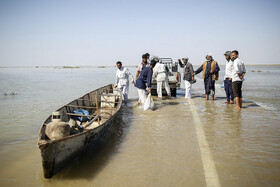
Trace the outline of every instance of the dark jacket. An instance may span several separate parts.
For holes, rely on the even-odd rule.
[[[211,62],[205,62],[194,72],[197,74],[199,74],[202,70],[203,74],[203,79],[205,79],[209,77],[211,74],[212,76],[212,78],[210,79],[217,80],[218,80],[219,76],[219,72],[220,70],[219,66],[217,62],[213,60],[209,61]],[[212,70],[212,75],[211,73]]]
[[[192,80],[192,76],[194,72],[192,64],[189,62],[188,62],[185,64],[184,64],[180,61],[179,60],[180,67],[183,68],[183,80],[191,81]]]
[[[153,69],[150,67],[145,67],[141,72],[136,81],[135,86],[136,87],[140,89],[146,89],[146,87],[152,87],[151,86],[152,77],[153,73]],[[147,83],[147,86],[146,85]]]

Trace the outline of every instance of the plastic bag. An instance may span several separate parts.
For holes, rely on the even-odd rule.
[[[90,117],[82,116],[73,116],[70,118],[76,119],[74,120],[78,120],[82,122],[86,121],[90,119]],[[83,109],[77,109],[79,110],[74,110],[75,115],[76,114],[85,115],[90,115],[88,111]]]
[[[154,105],[154,102],[152,98],[151,93],[149,93],[144,103],[144,107],[143,108],[145,111],[151,109],[153,109]]]
[[[221,88],[224,88],[224,81],[221,85]]]

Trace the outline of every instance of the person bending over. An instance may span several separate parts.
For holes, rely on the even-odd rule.
[[[153,72],[153,69],[156,63],[156,62],[152,60],[150,65],[149,67],[145,67],[140,73],[136,81],[135,86],[137,89],[139,97],[138,104],[139,105],[142,107],[143,107],[147,96],[146,93],[146,89],[148,86],[148,92],[151,93],[151,84]]]

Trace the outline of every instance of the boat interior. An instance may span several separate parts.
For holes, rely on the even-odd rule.
[[[74,135],[80,133],[99,127],[107,121],[118,111],[121,106],[122,102],[122,95],[113,85],[109,85],[93,91],[65,105],[56,111],[56,114],[53,113],[44,123],[41,129],[39,139],[43,141],[48,141]],[[52,138],[52,133],[56,133],[56,138]]]

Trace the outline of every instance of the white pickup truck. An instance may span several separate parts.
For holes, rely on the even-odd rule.
[[[169,84],[171,92],[171,96],[174,97],[176,97],[177,88],[180,88],[181,79],[181,75],[179,71],[178,70],[178,66],[179,66],[178,62],[174,63],[173,62],[172,58],[159,58],[159,63],[165,64],[169,71],[168,76]],[[153,78],[151,89],[152,95],[157,95],[157,81],[154,79]],[[163,95],[167,95],[165,90],[164,83],[163,86]]]

